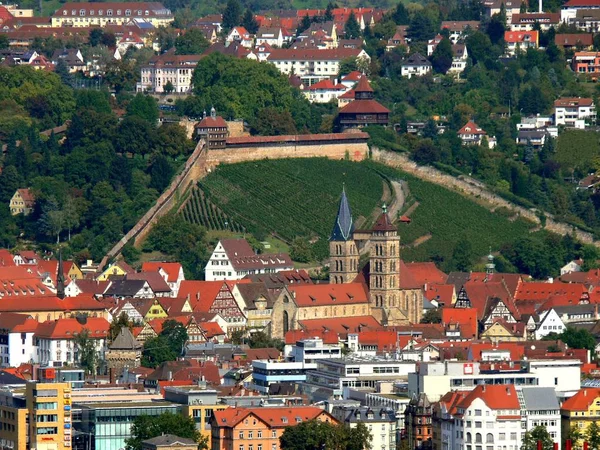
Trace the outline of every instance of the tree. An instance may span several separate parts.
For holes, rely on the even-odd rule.
[[[42,215],[40,221],[40,227],[47,236],[56,236],[56,243],[60,243],[60,234],[63,230],[65,225],[65,219],[63,211],[61,210],[55,197],[51,195],[44,203],[42,207]]]
[[[363,450],[369,448],[371,440],[371,434],[364,423],[359,422],[356,427],[352,428],[343,424],[333,424],[330,422],[324,422],[316,420],[310,420],[293,426],[287,427],[284,431],[280,438],[280,446],[281,450],[312,450],[316,449],[339,450]]]
[[[600,427],[596,421],[594,421],[589,424],[585,433],[585,437],[588,443],[591,450],[600,450]]]
[[[202,54],[210,46],[210,42],[206,38],[204,34],[200,28],[190,28],[184,33],[177,37],[175,41],[176,55],[191,55]]]
[[[473,252],[471,242],[464,235],[457,243],[453,251],[451,263],[456,271],[466,272],[470,270],[472,264]]]
[[[71,233],[74,227],[79,226],[80,220],[80,213],[77,207],[76,201],[73,197],[69,195],[65,200],[63,204],[62,211],[63,215],[64,225],[68,232],[68,241],[71,242]]]
[[[225,33],[229,32],[232,28],[238,26],[241,20],[241,5],[239,0],[228,0],[227,5],[223,14],[222,23],[222,28]]]
[[[312,260],[313,256],[311,246],[307,238],[300,237],[296,237],[292,242],[290,249],[290,255],[292,259],[297,262],[307,263]]]
[[[6,34],[2,34],[1,36],[0,34],[0,49],[7,49],[9,46],[9,40],[7,35]]]
[[[594,337],[588,330],[576,328],[568,326],[561,334],[551,333],[544,337],[542,340],[560,340],[565,343],[568,347],[576,349],[587,349],[593,352],[595,348],[596,342]]]
[[[256,34],[258,31],[260,25],[256,19],[250,8],[247,8],[242,18],[242,22],[241,23],[244,28],[251,34]]]
[[[312,23],[311,19],[307,13],[303,18],[297,29],[297,35],[299,35],[311,27]]]
[[[183,352],[184,347],[188,340],[188,335],[187,331],[183,325],[179,322],[174,320],[166,320],[163,324],[162,330],[160,336],[166,338],[169,343],[170,347],[175,351],[179,350],[180,353],[184,353]]]
[[[186,131],[183,127],[176,123],[163,123],[158,129],[156,135],[155,152],[172,157],[176,157],[182,155],[187,155],[193,151],[195,145],[194,142],[187,137]]]
[[[138,74],[135,69],[135,62],[131,60],[113,60],[106,65],[104,78],[108,84],[114,88],[117,94],[124,90],[133,90]]]
[[[160,192],[164,191],[169,185],[174,174],[174,170],[168,159],[164,155],[160,154],[154,157],[152,162],[150,171],[151,179],[149,187],[153,188]]]
[[[159,116],[158,103],[153,97],[139,93],[129,102],[126,108],[128,117],[136,116],[145,120],[154,126],[158,121]]]
[[[440,42],[436,47],[432,54],[430,58],[432,65],[433,69],[438,73],[445,74],[452,65],[453,58],[452,45],[448,38],[443,38]]]
[[[527,431],[524,436],[522,442],[520,450],[538,450],[537,441],[542,441],[542,450],[553,450],[554,445],[553,440],[547,430],[545,426],[537,426],[531,430]]]
[[[441,309],[437,308],[433,309],[429,309],[423,316],[420,322],[426,324],[431,323],[435,323],[433,324],[441,323],[442,319],[441,314]]]
[[[131,437],[125,440],[126,450],[141,450],[143,441],[149,439],[166,434],[172,434],[184,438],[192,439],[198,443],[198,449],[203,450],[208,448],[208,438],[204,436],[197,430],[196,425],[192,417],[167,412],[157,416],[142,415],[135,418],[131,427]]]
[[[434,22],[425,10],[421,10],[414,14],[408,29],[408,36],[411,40],[416,42],[420,41],[422,42],[432,38],[435,34],[437,30]]]
[[[143,347],[141,365],[144,367],[155,368],[168,361],[172,361],[176,360],[180,353],[172,349],[167,340],[164,337],[158,336],[153,338],[147,339],[144,343]]]
[[[348,39],[355,39],[359,37],[361,31],[360,26],[352,10],[345,24],[344,30],[345,38]]]
[[[79,334],[75,336],[74,342],[75,346],[75,351],[77,355],[77,359],[80,366],[85,369],[87,374],[95,375],[97,372],[97,367],[98,363],[96,345],[94,340],[90,338],[88,329],[84,328]]]
[[[288,135],[297,133],[296,126],[290,111],[280,111],[274,108],[263,108],[258,113],[252,124],[252,129],[255,134],[267,136],[282,135]]]
[[[108,32],[103,32],[100,40],[100,44],[106,47],[110,48],[114,48],[116,44],[116,38],[114,33]]]
[[[252,348],[276,348],[282,352],[284,347],[284,342],[279,339],[274,339],[269,337],[269,335],[262,331],[258,331],[251,334],[248,340],[248,345]]]
[[[330,1],[327,6],[326,9],[325,13],[323,18],[325,22],[332,21],[333,21],[334,17],[333,15],[333,11],[336,6]]]
[[[435,145],[431,139],[422,139],[417,145],[415,149],[412,154],[412,159],[419,164],[425,165],[434,163],[440,160],[440,151],[439,146]]]
[[[89,37],[89,45],[93,47],[100,45],[103,33],[103,32],[102,28],[97,27],[99,28],[94,28],[90,30]]]
[[[132,329],[132,324],[128,316],[125,312],[122,312],[116,319],[111,322],[109,329],[109,333],[108,338],[109,342],[114,341],[121,331],[122,328],[126,327]]]
[[[163,92],[168,95],[174,92],[175,88],[172,82],[170,80],[164,85],[163,90]]]
[[[410,21],[409,15],[407,10],[403,3],[404,2],[399,2],[394,10],[392,14],[392,18],[396,25],[409,25]]]
[[[129,154],[142,156],[148,154],[152,150],[155,139],[156,131],[153,125],[143,118],[137,115],[128,115],[119,123],[118,132],[114,139],[114,143],[116,150],[124,155]]]

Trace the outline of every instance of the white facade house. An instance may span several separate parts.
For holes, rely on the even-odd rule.
[[[418,53],[415,53],[408,58],[401,66],[401,75],[405,77],[410,78],[413,76],[423,76],[431,72],[432,66],[430,62],[424,57]]]
[[[238,26],[231,29],[231,30],[227,36],[225,41],[228,45],[234,42],[238,42],[242,47],[249,48],[253,48],[253,38],[251,34],[242,26]]]
[[[375,450],[395,450],[399,432],[397,424],[396,413],[392,408],[372,408],[367,406],[355,407],[342,407],[333,407],[332,415],[341,422],[354,429],[359,423],[365,424],[371,435],[371,440],[368,448]]]
[[[464,145],[482,145],[484,137],[488,139],[488,147],[491,148],[495,147],[496,143],[495,137],[489,137],[486,132],[473,121],[468,121],[457,133],[458,137],[459,137]]]
[[[170,83],[173,88],[175,93],[190,93],[192,86],[192,77],[194,70],[202,55],[175,55],[173,51],[161,55],[152,57],[147,65],[141,68],[141,81],[136,84],[136,92],[142,92],[147,91],[157,93],[161,93],[165,92],[165,87]]]
[[[258,31],[256,37],[255,44],[255,48],[263,44],[268,44],[268,45],[280,48],[284,42],[284,37],[282,29],[279,27],[261,27]]]
[[[275,65],[280,72],[288,75],[293,74],[301,78],[304,84],[308,86],[325,79],[329,79],[338,75],[340,70],[340,64],[344,59],[353,58],[357,58],[362,64],[366,64],[370,62],[370,57],[363,49],[345,48],[323,49],[303,48],[291,49],[273,49],[269,55],[267,61]]]
[[[468,57],[468,51],[466,45],[462,44],[454,44],[452,47],[453,54],[453,58],[451,66],[446,73],[453,74],[460,74],[466,69]]]
[[[535,332],[535,336],[536,340],[541,340],[545,336],[551,333],[555,333],[560,334],[567,328],[555,310],[552,308],[539,314],[540,316],[539,324]]]
[[[35,319],[31,318],[26,314],[4,313],[0,315],[0,357],[0,367],[17,367],[22,364],[34,362],[35,347],[34,344],[34,334],[39,324]]]
[[[596,110],[592,98],[582,98],[560,98],[554,102],[554,109],[555,125],[564,125],[569,127],[582,128],[581,124],[587,121],[595,123]]]
[[[185,277],[183,269],[180,263],[176,262],[158,262],[152,261],[150,262],[143,263],[141,271],[144,272],[155,272],[157,271],[166,282],[171,290],[171,297],[177,297],[181,282],[185,280]]]
[[[344,84],[335,82],[328,79],[325,79],[314,84],[308,87],[304,90],[304,94],[311,103],[327,103],[336,99],[341,95],[348,91]]]
[[[583,261],[580,259],[576,260],[573,260],[568,263],[560,269],[562,270],[560,272],[562,276],[563,275],[574,272],[580,272],[582,269]]]
[[[525,387],[517,390],[517,394],[521,408],[522,430],[529,431],[538,426],[544,426],[554,442],[561,442],[561,419],[559,403],[554,389],[547,387]]]
[[[274,273],[286,270],[293,270],[293,263],[288,254],[256,254],[245,239],[225,239],[220,241],[215,248],[205,268],[205,281],[232,280],[238,280],[243,278],[248,275],[270,273]]]

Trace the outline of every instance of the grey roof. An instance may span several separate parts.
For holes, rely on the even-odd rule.
[[[110,350],[134,350],[142,348],[142,344],[136,340],[128,327],[122,327],[118,335],[114,340],[110,346]]]
[[[539,139],[543,137],[544,135],[548,134],[547,130],[543,129],[539,129],[537,130],[520,130],[518,133],[518,138],[521,139]]]
[[[142,441],[143,444],[148,444],[154,446],[170,446],[178,444],[187,446],[196,444],[195,440],[188,438],[183,438],[175,435],[169,434],[162,435]]]
[[[274,303],[274,299],[264,283],[258,282],[251,283],[241,283],[236,286],[240,294],[246,303],[248,309],[257,309],[256,302],[262,300],[266,301],[266,308],[272,308]]]
[[[563,306],[556,306],[553,308],[559,315],[566,314],[573,314],[590,313],[594,314],[595,310],[595,305],[589,304],[573,304],[575,305]]]
[[[144,286],[146,282],[145,280],[126,280],[122,279],[112,281],[108,289],[105,291],[104,296],[131,297],[138,293]]]
[[[548,387],[523,387],[522,392],[525,408],[528,410],[559,410],[560,408],[554,388]]]
[[[415,53],[409,57],[403,65],[406,66],[431,66],[431,64],[427,58],[418,53]]]
[[[394,410],[387,408],[379,408],[361,407],[348,410],[345,413],[344,421],[348,423],[360,422],[369,423],[378,422],[376,423],[385,422],[393,422],[397,421]]]
[[[348,200],[344,189],[343,189],[336,218],[333,229],[331,234],[330,241],[347,241],[351,239],[354,229],[354,225]]]

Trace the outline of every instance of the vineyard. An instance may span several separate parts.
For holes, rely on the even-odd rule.
[[[511,242],[530,231],[534,225],[527,221],[520,219],[511,222],[506,216],[495,213],[459,194],[432,183],[427,182],[395,169],[371,162],[365,164],[393,179],[398,178],[408,181],[411,195],[419,204],[411,215],[411,224],[400,224],[399,228],[402,244],[409,244],[431,233],[431,238],[416,247],[403,250],[403,260],[408,261],[426,261],[435,256],[448,260],[452,255],[455,245],[461,238],[466,237],[471,243],[474,253],[481,256],[486,255],[491,247],[496,252],[503,244]]]
[[[202,225],[209,230],[228,230],[239,233],[243,233],[245,231],[243,226],[232,220],[220,209],[208,200],[201,190],[196,187],[192,191],[191,198],[189,198],[181,212],[182,216],[186,221]]]
[[[334,161],[323,158],[305,159],[265,160],[231,165],[222,165],[200,182],[200,187],[214,204],[218,204],[226,214],[260,239],[273,232],[288,242],[299,236],[311,238],[327,238],[332,229],[342,188],[344,183],[355,219],[360,216],[368,217],[374,208],[379,204],[383,191],[383,178],[364,164],[347,161]]]

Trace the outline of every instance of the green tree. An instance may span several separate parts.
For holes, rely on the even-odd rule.
[[[71,242],[71,233],[73,229],[80,225],[80,211],[77,205],[77,201],[73,197],[69,195],[65,200],[62,207],[62,214],[64,222],[64,225],[67,230],[68,234],[68,241]]]
[[[551,333],[543,338],[543,340],[560,340],[565,343],[568,347],[576,349],[587,349],[593,352],[595,348],[596,344],[595,338],[588,330],[580,328],[576,328],[569,326],[560,334]]]
[[[102,28],[92,28],[89,34],[89,38],[88,42],[90,46],[95,47],[99,45],[100,45],[103,33],[103,32]]]
[[[104,79],[108,84],[114,88],[118,95],[121,91],[133,90],[138,76],[138,72],[136,72],[135,61],[131,60],[126,60],[112,60],[106,65]]]
[[[167,339],[171,348],[175,351],[183,352],[184,347],[188,340],[188,335],[187,331],[183,325],[179,322],[174,320],[166,320],[163,325],[160,335],[161,336]]]
[[[244,28],[251,34],[256,34],[259,29],[259,24],[255,17],[250,8],[247,8],[242,18],[242,22],[241,23]]]
[[[153,338],[148,339],[144,342],[142,354],[141,365],[144,367],[155,368],[168,361],[175,361],[179,355],[180,357],[180,352],[174,351],[169,344],[168,340],[162,336],[158,336]]]
[[[184,33],[177,37],[175,41],[176,55],[192,55],[201,54],[210,46],[210,42],[206,38],[200,28],[190,28]]]
[[[453,58],[452,45],[449,39],[445,38],[440,41],[440,42],[436,47],[432,54],[430,58],[432,65],[433,69],[438,73],[445,74],[452,65]]]
[[[354,39],[359,37],[361,32],[360,26],[352,10],[345,24],[344,30],[344,34],[346,39]]]
[[[125,440],[126,450],[141,450],[143,441],[149,439],[166,434],[172,434],[184,438],[192,439],[198,443],[198,450],[208,449],[208,438],[202,435],[197,429],[193,418],[180,414],[164,413],[158,416],[141,415],[135,418],[131,427],[131,437]]]
[[[252,131],[256,134],[267,136],[295,134],[297,132],[293,117],[289,111],[281,111],[274,108],[264,108],[259,111],[256,117],[252,122]]]
[[[523,450],[537,450],[537,441],[542,441],[542,450],[553,450],[553,440],[547,430],[545,426],[538,426],[528,431],[524,435],[520,449]]]
[[[329,21],[333,21],[334,18],[333,13],[333,9],[337,6],[330,1],[327,6],[324,15],[323,19],[327,22]]]
[[[596,421],[592,421],[588,426],[585,433],[585,437],[588,443],[591,450],[600,450],[600,427]]]
[[[241,22],[242,8],[239,0],[228,0],[224,13],[223,12],[222,25],[223,31],[227,33],[234,27],[238,26]]]
[[[280,448],[283,450],[312,450],[316,449],[339,450],[363,450],[369,448],[371,440],[371,434],[364,423],[358,423],[356,427],[351,428],[343,424],[333,424],[329,422],[323,422],[315,420],[311,420],[292,426],[286,428],[280,438]]]
[[[412,159],[419,164],[425,165],[434,163],[440,160],[440,150],[438,146],[430,139],[422,139],[417,145],[415,149],[412,154]]]
[[[473,251],[471,243],[464,235],[457,243],[454,249],[452,256],[451,263],[455,271],[467,272],[471,269],[473,256]]]
[[[141,155],[142,156],[151,152],[155,141],[156,131],[152,123],[137,115],[132,114],[124,118],[120,123],[118,128],[118,132],[115,137],[114,142],[117,151],[123,154]]]
[[[441,309],[440,308],[437,308],[433,309],[429,309],[423,316],[421,320],[421,323],[427,324],[428,323],[435,323],[433,324],[441,323],[442,319],[441,313]]]
[[[155,142],[155,152],[172,157],[176,157],[182,155],[187,155],[193,151],[195,145],[193,141],[187,137],[186,129],[175,123],[164,123],[157,130]]]
[[[310,18],[308,14],[306,14],[303,18],[299,25],[297,29],[297,35],[299,35],[308,29],[309,29],[312,24],[311,18]]]
[[[410,21],[409,15],[407,10],[403,3],[404,2],[399,2],[395,8],[392,13],[392,18],[397,25],[409,25]]]
[[[425,10],[420,10],[414,14],[410,23],[408,30],[408,37],[415,42],[425,42],[433,37],[437,30],[435,23]]]
[[[149,187],[153,188],[160,192],[164,191],[169,185],[174,174],[174,170],[170,162],[164,155],[159,154],[154,156],[150,171],[151,179]]]
[[[290,255],[292,259],[297,262],[306,263],[313,259],[313,255],[312,248],[307,238],[300,237],[296,237],[292,242],[290,249]]]
[[[283,351],[284,345],[283,340],[270,338],[269,335],[262,331],[256,331],[250,335],[248,341],[248,345],[252,348],[276,348],[280,351]]]
[[[90,337],[88,328],[84,328],[74,339],[75,351],[77,355],[77,359],[80,366],[85,369],[86,373],[93,375],[97,375],[98,361],[97,356],[96,341]]]
[[[159,117],[158,103],[153,97],[139,93],[129,102],[126,109],[128,117],[136,116],[147,121],[149,123],[154,126],[156,125]]]
[[[108,338],[109,342],[112,342],[119,334],[122,328],[126,327],[132,329],[132,324],[128,316],[124,311],[118,317],[111,322],[109,329],[109,333]]]
[[[0,34],[0,49],[5,49],[9,48],[9,40],[7,35],[6,34],[2,34],[1,36]]]
[[[170,80],[164,85],[163,90],[163,92],[168,95],[173,93],[175,89],[175,88],[172,82]]]
[[[46,199],[42,207],[42,215],[40,219],[40,228],[47,236],[55,236],[57,245],[60,241],[60,233],[64,230],[65,224],[65,220],[64,213],[61,209],[55,197],[53,196]]]
[[[111,114],[112,111],[107,92],[100,91],[89,89],[81,89],[76,91],[76,106],[78,110],[85,109],[91,109],[99,113],[106,114]]]

